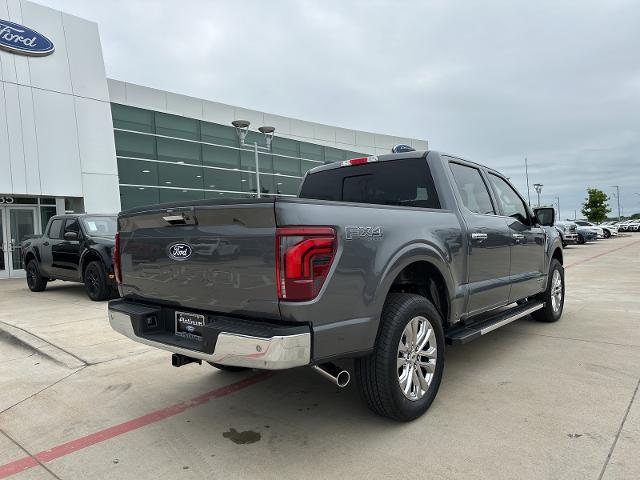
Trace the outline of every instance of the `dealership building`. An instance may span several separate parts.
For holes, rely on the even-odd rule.
[[[0,279],[22,275],[19,253],[21,240],[27,235],[41,233],[52,215],[73,211],[93,213],[116,212],[130,207],[176,201],[255,196],[260,195],[296,195],[305,171],[318,165],[364,155],[388,153],[395,144],[406,144],[418,149],[427,149],[427,141],[372,133],[310,122],[159,90],[107,78],[97,24],[29,1],[0,0],[0,258]],[[231,122],[237,120],[251,122],[243,143]],[[276,127],[267,149],[267,136],[257,130],[264,126]]]

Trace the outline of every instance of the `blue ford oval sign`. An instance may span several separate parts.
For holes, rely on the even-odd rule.
[[[392,153],[403,153],[415,151],[415,149],[408,145],[404,144],[397,144],[399,145],[395,145],[392,149]]]
[[[193,251],[191,246],[185,243],[176,243],[171,245],[168,249],[168,255],[172,260],[182,261],[186,260],[191,256]]]
[[[29,28],[6,20],[0,19],[0,49],[6,50],[18,54],[33,56],[43,56],[51,54],[54,50],[54,46],[51,40],[34,30]]]

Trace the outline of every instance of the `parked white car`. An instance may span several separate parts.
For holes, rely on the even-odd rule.
[[[611,232],[609,230],[605,234],[605,229],[590,222],[581,220],[574,221],[578,226],[587,227],[596,232],[597,238],[608,238],[611,236]]]

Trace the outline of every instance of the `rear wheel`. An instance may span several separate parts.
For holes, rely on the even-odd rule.
[[[410,421],[422,415],[429,407],[435,398],[441,381],[444,365],[444,335],[441,316],[431,302],[422,296],[411,294],[393,294],[387,298],[382,314],[380,331],[373,354],[355,360],[355,371],[359,392],[371,410],[380,415],[401,421]]]
[[[535,320],[543,322],[554,322],[560,319],[563,310],[565,289],[564,278],[564,269],[558,260],[553,259],[551,263],[546,290],[537,297],[546,303],[543,308],[532,313],[532,316]]]
[[[578,234],[578,236],[577,243],[581,245],[584,244],[585,244],[585,240],[583,236],[580,234]]]
[[[84,275],[84,282],[89,298],[94,301],[101,301],[110,298],[112,293],[112,289],[110,285],[108,285],[106,273],[104,267],[100,261],[92,261],[86,267]]]
[[[224,365],[212,362],[208,362],[210,365],[220,370],[228,372],[239,372],[244,371],[249,369],[247,367],[243,367]]]
[[[611,237],[611,234],[609,230],[604,230],[604,238],[607,239]]]
[[[33,259],[28,262],[26,269],[26,276],[27,284],[29,288],[32,292],[40,292],[45,290],[48,280],[47,278],[41,276],[39,270],[36,259]]]

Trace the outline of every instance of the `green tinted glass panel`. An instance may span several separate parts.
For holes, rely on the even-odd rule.
[[[330,163],[338,161],[342,161],[346,160],[346,151],[337,149],[330,147],[324,147],[324,158],[325,162]]]
[[[117,156],[124,156],[155,159],[156,157],[156,140],[153,136],[128,132],[115,131],[114,133]]]
[[[245,151],[240,151],[241,161],[241,169],[246,170],[255,171],[255,154],[252,150],[251,152]],[[259,166],[260,172],[267,173],[273,173],[273,162],[272,155],[264,153],[259,153]]]
[[[303,175],[309,170],[318,166],[322,165],[321,163],[304,160],[301,160],[301,165],[302,175]]]
[[[48,223],[51,217],[56,215],[56,206],[40,206],[41,216],[41,231],[44,232]]]
[[[301,179],[280,176],[274,178],[275,183],[276,193],[292,195],[297,195],[301,181]]]
[[[118,158],[118,165],[119,183],[123,184],[142,185],[158,185],[158,163],[124,158]]]
[[[207,189],[241,191],[241,172],[204,168],[204,188]]]
[[[158,166],[158,185],[161,186],[181,187],[202,189],[204,188],[203,169],[202,167],[195,167],[188,165],[184,165],[165,163],[160,163]]]
[[[161,113],[156,113],[155,122],[156,120],[156,134],[193,140],[200,140],[200,122],[197,120],[178,116]]]
[[[262,194],[267,195],[271,195],[276,193],[275,182],[276,177],[272,175],[264,175],[260,174],[260,190]]]
[[[40,204],[43,205],[55,205],[56,201],[55,198],[48,198],[42,197],[44,198],[40,198]]]
[[[274,154],[273,159],[273,167],[274,173],[280,173],[290,175],[295,175],[297,176],[301,175],[301,162],[299,159],[284,157],[280,157]]]
[[[204,191],[196,191],[175,189],[159,188],[160,203],[176,202],[185,201],[199,200],[204,199]]]
[[[241,191],[249,193],[256,193],[257,191],[256,179],[256,175],[253,173],[240,172],[241,174]]]
[[[157,188],[147,187],[132,187],[120,186],[121,208],[124,210],[135,207],[146,205],[153,205],[159,203],[159,194]]]
[[[203,153],[203,163],[204,165],[228,168],[240,168],[240,151],[236,149],[206,145],[202,145]]]
[[[239,143],[235,128],[206,122],[201,122],[201,135],[202,141],[220,145],[239,146]]]
[[[111,106],[114,128],[118,128],[149,133],[154,133],[154,112],[142,109],[112,103]]]
[[[161,160],[175,162],[182,162],[192,164],[201,165],[202,163],[200,156],[201,154],[201,145],[197,143],[179,140],[169,139],[157,137],[158,159]]]
[[[323,161],[323,147],[319,145],[312,144],[303,142],[300,142],[300,157],[313,160]]]
[[[273,153],[295,157],[300,157],[299,142],[292,140],[283,138],[275,137],[272,143],[272,149]]]

